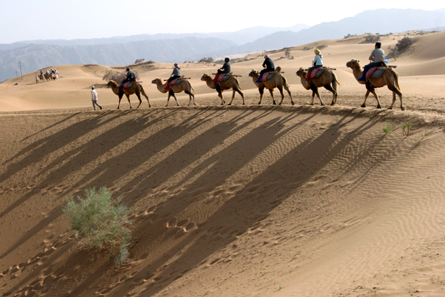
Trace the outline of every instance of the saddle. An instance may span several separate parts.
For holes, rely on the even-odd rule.
[[[262,82],[266,81],[270,79],[272,79],[272,77],[278,72],[274,71],[272,72],[271,70],[271,72],[267,72],[263,73],[263,75],[260,81]]]
[[[368,70],[366,74],[366,78],[371,78],[369,77],[376,78],[380,78],[385,70],[390,68],[382,66],[377,66],[379,67],[373,67]]]
[[[179,84],[182,82],[182,78],[180,77],[181,78],[177,78],[171,81],[170,84],[170,85]]]
[[[230,74],[220,74],[217,81],[219,82],[228,80],[230,76]]]
[[[312,69],[314,70],[309,71],[308,76],[309,79],[317,78],[321,76],[324,70],[324,67],[319,67],[321,68]]]
[[[129,88],[133,85],[133,82],[129,81],[130,82],[125,82],[123,85],[123,87],[124,89]]]

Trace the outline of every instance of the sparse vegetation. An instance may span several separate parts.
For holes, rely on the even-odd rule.
[[[405,136],[409,136],[410,134],[410,128],[414,125],[411,123],[406,123],[402,125],[403,135]]]
[[[413,44],[413,41],[411,37],[405,36],[405,37],[398,41],[397,45],[396,43],[396,47],[400,53],[401,52],[402,52],[408,48]]]
[[[365,38],[364,44],[365,43],[374,43],[380,40],[380,34],[376,33],[377,34],[371,34],[369,33]]]
[[[68,202],[63,208],[63,212],[67,215],[71,223],[71,229],[83,248],[89,250],[95,248],[109,250],[110,256],[114,256],[115,261],[117,268],[128,262],[129,253],[128,248],[130,244],[132,235],[128,226],[132,224],[128,216],[129,211],[127,207],[122,204],[120,199],[113,200],[109,191],[104,186],[98,190],[94,188],[85,190],[85,198],[78,196],[75,199],[71,197]]]
[[[387,126],[383,128],[383,130],[387,135],[391,134],[392,128],[391,124],[391,120],[388,119],[386,120]]]
[[[213,63],[214,61],[215,60],[211,57],[204,57],[197,62],[199,63]]]
[[[356,34],[352,34],[354,35],[348,33],[346,36],[344,36],[345,39],[351,37],[356,36]]]
[[[313,47],[308,47],[306,46],[302,49],[305,51],[313,49]]]
[[[286,48],[285,51],[285,57],[288,59],[294,59],[294,55],[293,57],[291,54],[290,48]]]

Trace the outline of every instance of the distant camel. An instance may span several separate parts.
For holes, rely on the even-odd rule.
[[[333,98],[331,104],[331,106],[336,104],[338,95],[337,92],[337,84],[340,85],[335,74],[332,70],[328,69],[324,69],[324,70],[320,77],[316,78],[312,78],[310,81],[306,81],[307,76],[309,72],[301,68],[295,74],[301,78],[301,82],[304,88],[308,90],[312,90],[312,100],[311,105],[314,105],[314,99],[316,94],[322,106],[325,105],[319,94],[318,89],[319,87],[323,87],[329,91],[333,93]]]
[[[233,101],[235,96],[235,92],[238,92],[241,96],[243,101],[242,105],[245,105],[245,101],[243,93],[241,91],[241,87],[240,87],[238,79],[234,76],[233,75],[229,75],[229,79],[218,82],[219,85],[221,89],[220,93],[218,90],[218,95],[221,99],[221,105],[225,104],[222,93],[225,90],[231,89],[232,88],[233,93],[232,98],[229,104],[227,105],[231,105]],[[216,89],[216,85],[213,81],[212,77],[207,74],[203,74],[201,78],[202,81],[205,81],[208,86],[212,89]]]
[[[387,109],[392,109],[393,106],[396,100],[396,93],[400,99],[400,107],[403,112],[406,108],[403,106],[402,95],[398,80],[398,75],[396,71],[391,68],[387,68],[383,73],[381,77],[377,78],[369,77],[366,82],[358,81],[361,84],[365,84],[367,91],[365,95],[365,99],[361,107],[366,107],[366,101],[369,93],[372,93],[375,97],[377,101],[377,108],[382,108],[378,97],[375,91],[375,88],[382,87],[386,85],[388,89],[392,91],[393,95],[393,100],[391,106]],[[352,69],[354,77],[358,80],[362,75],[363,71],[362,71],[358,60],[352,59],[351,61],[347,62],[346,66]]]
[[[139,105],[136,107],[139,108],[142,103],[141,96],[140,98],[141,93],[147,100],[149,108],[150,107],[151,107],[148,96],[146,94],[141,84],[134,82],[133,83],[131,87],[122,89],[119,89],[119,84],[112,80],[110,80],[107,85],[112,89],[113,93],[114,93],[119,96],[119,101],[117,109],[121,108],[120,107],[120,103],[123,96],[125,94],[128,100],[130,107],[131,108],[132,108],[129,96],[133,94],[136,94],[139,100]]]
[[[153,84],[156,84],[158,90],[162,93],[169,93],[168,95],[166,107],[168,106],[169,102],[171,96],[173,96],[177,104],[177,106],[181,106],[180,105],[175,95],[175,93],[179,93],[183,91],[187,94],[189,95],[189,103],[188,105],[189,107],[193,98],[193,104],[196,105],[195,98],[193,92],[194,90],[191,85],[189,81],[182,77],[182,81],[178,84],[171,84],[169,89],[163,89],[166,87],[167,83],[163,84],[162,83],[161,79],[157,78],[152,81]]]
[[[45,80],[45,78],[43,74],[41,74],[39,75],[38,76],[41,81],[43,81]]]
[[[51,74],[50,73],[46,73],[44,74],[45,80],[50,81],[51,79]]]
[[[59,74],[51,73],[51,79],[53,80],[57,80],[59,76],[57,75]]]
[[[278,88],[282,97],[281,102],[278,104],[281,105],[284,99],[283,88],[287,91],[289,95],[291,100],[291,104],[294,105],[290,90],[286,80],[280,73],[282,69],[278,66],[275,71],[276,73],[272,78],[267,80],[263,82],[257,83],[258,77],[259,79],[259,74],[256,70],[252,70],[249,74],[250,77],[252,77],[253,81],[259,90],[260,96],[260,100],[258,104],[261,104],[263,96],[264,88],[268,89],[273,100],[273,105],[276,105],[276,102],[274,98],[273,93],[274,88]]]

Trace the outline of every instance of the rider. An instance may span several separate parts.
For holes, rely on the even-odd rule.
[[[310,81],[310,72],[315,69],[322,67],[323,67],[323,57],[320,50],[317,47],[314,51],[315,55],[315,57],[313,61],[313,67],[309,67],[308,70],[308,74],[306,78],[306,81]]]
[[[231,67],[230,60],[227,56],[224,61],[226,61],[220,69],[219,68],[216,75],[213,81],[216,82],[218,81],[218,76],[219,78],[220,74],[226,74],[231,72]]]
[[[168,90],[170,87],[170,83],[174,80],[181,77],[180,68],[178,65],[178,63],[175,63],[174,66],[173,72],[171,73],[171,77],[168,79],[166,87],[163,89]]]
[[[358,81],[366,81],[366,74],[369,69],[373,67],[384,66],[385,64],[385,53],[383,49],[381,49],[381,43],[376,41],[375,48],[372,52],[369,58],[370,61],[372,61],[371,63],[364,66],[364,70],[361,78],[358,79]]]
[[[127,67],[126,70],[127,74],[125,79],[124,79],[119,87],[119,89],[123,89],[123,84],[129,81],[135,81],[136,79],[136,77],[134,73]]]
[[[260,75],[256,82],[260,83],[261,81],[261,79],[264,73],[268,72],[275,71],[275,68],[273,60],[267,55],[265,55],[264,58],[265,59],[262,65],[262,66],[264,69],[260,71]]]

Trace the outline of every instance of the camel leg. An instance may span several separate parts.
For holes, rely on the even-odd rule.
[[[232,89],[232,96],[231,101],[227,104],[230,105],[231,105],[234,99],[236,93],[235,89]]]
[[[258,104],[261,104],[263,97],[264,91],[264,87],[260,87],[259,90],[260,96],[260,100]]]
[[[396,93],[399,96],[401,103],[400,107],[403,112],[405,109],[403,105],[402,97],[402,93],[396,88],[392,86],[391,88],[388,84],[388,88],[393,92],[393,100],[391,106],[387,109],[392,109],[393,106],[396,100]]]
[[[276,102],[273,95],[273,89],[269,89],[270,94],[273,100],[273,105],[276,105]]]
[[[119,100],[117,109],[120,109],[120,105],[122,97],[123,97],[123,93],[120,93],[118,94]]]
[[[137,110],[139,108],[142,103],[142,98],[141,100],[140,94],[138,91],[136,94],[139,100],[139,105],[137,106]]]
[[[282,97],[281,102],[278,104],[281,105],[284,99],[283,88],[282,87],[278,87],[279,90]]]
[[[380,103],[378,95],[376,94],[374,86],[372,86],[368,80],[366,83],[366,87],[368,91],[365,97],[365,99],[364,106],[367,98],[367,95],[369,95],[369,92],[373,94],[377,102],[377,108],[382,108]],[[363,104],[362,107],[364,107]]]
[[[189,102],[188,106],[190,106],[192,99],[193,97],[193,104],[196,105],[197,105],[195,101],[195,99],[194,94],[189,91],[185,90],[184,91],[185,93],[189,95]]]
[[[332,107],[336,102],[337,94],[336,90],[333,87],[332,88],[330,84],[326,84],[328,85],[324,85],[324,88],[333,93],[333,98],[331,104]]]
[[[130,107],[130,109],[132,109],[131,102],[129,96],[131,95],[125,94],[129,103]]]
[[[290,90],[287,86],[284,86],[285,90],[287,91],[289,96],[291,100],[291,104],[294,105],[294,103]],[[280,104],[281,106],[281,103]]]
[[[316,94],[318,98],[319,98],[321,106],[324,106],[325,105],[320,95],[319,94],[318,89],[315,85],[311,84],[311,89],[313,92],[312,102],[311,105],[314,105],[314,98]]]

